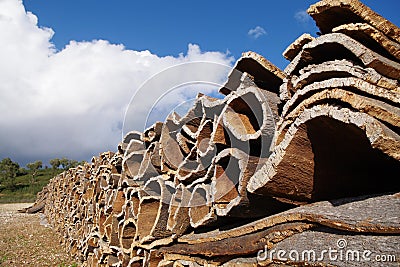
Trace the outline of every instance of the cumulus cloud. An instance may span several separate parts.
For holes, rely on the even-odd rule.
[[[190,44],[187,52],[176,57],[170,56],[160,57],[148,51],[135,51],[126,49],[123,45],[112,44],[105,40],[95,40],[88,42],[71,41],[62,51],[56,51],[51,41],[54,31],[48,28],[39,27],[37,17],[25,9],[21,0],[0,0],[0,7],[0,92],[0,158],[9,157],[22,163],[37,159],[46,160],[55,157],[64,156],[80,160],[87,159],[100,152],[108,150],[115,150],[117,144],[120,140],[124,114],[132,96],[146,80],[163,70],[172,66],[197,61],[215,62],[215,65],[231,65],[233,58],[226,53],[216,52],[203,52],[198,45]],[[225,72],[218,68],[204,68],[200,67],[193,73],[184,73],[190,79],[197,79],[198,72],[202,72],[202,77],[208,74],[215,80],[224,79]],[[138,103],[137,115],[146,114],[148,106]],[[145,88],[148,96],[161,93],[152,88]],[[168,77],[164,77],[156,85],[168,83]],[[138,123],[130,126],[140,128]]]
[[[311,17],[309,15],[306,11],[307,10],[301,10],[299,11],[294,14],[294,18],[300,23],[305,24],[311,21]]]
[[[257,39],[262,36],[267,34],[267,33],[264,28],[261,27],[261,26],[257,26],[254,28],[249,30],[248,33],[249,36],[255,39]]]

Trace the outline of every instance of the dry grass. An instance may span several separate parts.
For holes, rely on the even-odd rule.
[[[39,214],[25,214],[17,213],[18,209],[24,208],[30,206],[30,204],[0,204],[0,266],[5,266],[9,267],[18,266],[58,266],[62,267],[71,266],[78,266],[77,261],[67,254],[64,248],[59,242],[60,238],[51,228],[40,225],[40,218]]]

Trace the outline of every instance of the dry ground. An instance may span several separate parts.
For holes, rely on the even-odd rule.
[[[74,266],[78,266],[77,261],[68,255],[65,249],[60,243],[60,238],[51,228],[40,225],[40,214],[25,214],[17,213],[18,209],[24,208],[32,205],[28,203],[20,203],[18,204],[0,204],[0,267],[27,266],[57,266],[61,267]]]

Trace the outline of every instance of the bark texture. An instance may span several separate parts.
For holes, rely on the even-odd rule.
[[[163,122],[157,122],[142,133],[135,131],[129,132],[118,145],[117,152],[102,153],[90,162],[54,177],[38,196],[36,204],[20,212],[44,212],[49,222],[61,235],[69,252],[80,257],[84,266],[333,266],[374,266],[378,262],[357,259],[357,253],[367,250],[392,260],[378,263],[398,265],[400,258],[400,89],[399,85],[400,73],[400,29],[356,0],[323,0],[308,9],[320,29],[321,35],[315,38],[307,34],[301,36],[285,50],[284,57],[291,61],[283,72],[262,56],[252,52],[245,52],[236,63],[220,91],[223,95],[221,99],[199,94],[192,108],[183,116],[173,113]],[[330,248],[341,251],[343,258],[334,260],[314,254]]]

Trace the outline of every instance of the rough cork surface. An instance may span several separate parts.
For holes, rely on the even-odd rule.
[[[311,6],[307,11],[314,19],[322,34],[329,33],[335,27],[339,25],[356,22],[365,22],[373,26],[400,44],[400,29],[395,25],[372,10],[367,6],[357,0],[323,0]]]

